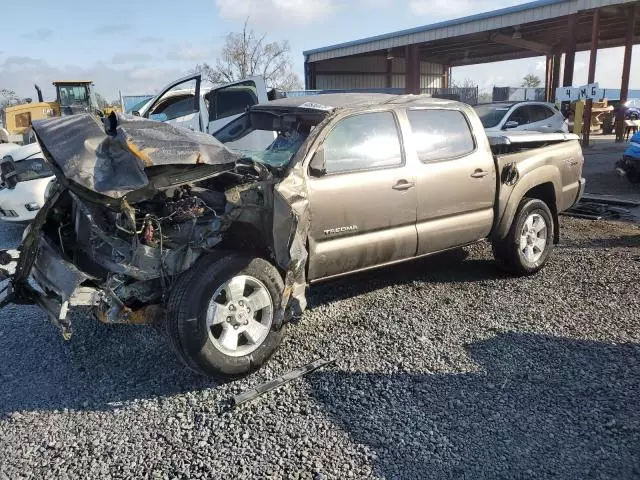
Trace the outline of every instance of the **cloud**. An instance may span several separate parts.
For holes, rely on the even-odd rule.
[[[415,15],[426,16],[440,19],[461,17],[480,12],[484,12],[522,3],[521,1],[507,0],[509,1],[491,0],[410,0],[408,6],[411,13]]]
[[[103,62],[97,62],[91,65],[67,65],[57,62],[53,65],[40,59],[25,57],[9,57],[4,62],[0,62],[0,78],[2,78],[2,88],[14,90],[19,96],[28,97],[34,97],[33,83],[42,87],[45,100],[54,99],[55,93],[51,81],[55,79],[65,79],[84,78],[95,81],[96,91],[110,101],[117,98],[119,89],[124,94],[152,94],[168,83],[187,74],[189,69],[168,66],[150,67],[144,67],[134,66],[117,68]]]
[[[196,62],[209,60],[211,56],[211,52],[205,49],[191,46],[192,45],[174,45],[171,50],[167,53],[167,59],[175,61],[181,61]]]
[[[40,28],[30,32],[22,34],[22,37],[26,39],[39,41],[43,41],[49,38],[54,34],[53,30],[46,28]]]
[[[148,62],[154,58],[151,54],[143,53],[135,53],[120,53],[113,55],[111,62],[114,64],[139,63]]]
[[[132,26],[128,24],[105,24],[95,28],[93,31],[94,34],[99,35],[112,35],[120,33],[128,32],[132,30]]]
[[[338,8],[337,0],[315,0],[311,1],[303,0],[215,0],[221,17],[230,20],[243,21],[248,18],[251,24],[261,28],[269,28],[282,25],[285,18],[287,28],[303,27],[325,19],[335,12]]]
[[[36,68],[44,64],[42,60],[24,56],[12,56],[7,58],[0,66],[0,72],[3,71],[10,72],[17,68],[27,68],[32,67]]]
[[[161,43],[165,40],[161,37],[155,36],[145,36],[138,38],[138,43],[147,43],[145,44],[152,43]]]

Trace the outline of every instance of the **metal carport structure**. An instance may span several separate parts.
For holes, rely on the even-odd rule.
[[[408,93],[418,93],[426,87],[449,87],[449,71],[451,67],[541,56],[546,56],[545,97],[552,102],[557,86],[572,86],[576,51],[590,50],[589,81],[594,80],[597,49],[625,46],[624,60],[621,71],[621,102],[627,101],[632,46],[640,42],[640,0],[538,0],[533,2],[452,20],[321,48],[305,51],[305,83],[307,89],[328,88],[403,88]],[[622,118],[616,126],[617,136],[622,137]],[[563,53],[564,57],[563,79],[559,78]]]

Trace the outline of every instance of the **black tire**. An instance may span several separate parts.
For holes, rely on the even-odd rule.
[[[279,325],[281,297],[284,288],[282,279],[277,269],[264,259],[230,253],[223,258],[217,257],[202,258],[190,269],[179,277],[169,296],[165,321],[165,332],[178,356],[185,365],[198,373],[208,376],[238,377],[256,370],[268,360],[280,344],[284,334],[284,325]],[[207,325],[207,310],[214,293],[229,280],[239,275],[248,276],[258,280],[267,290],[271,299],[273,320],[266,336],[253,351],[241,356],[231,356],[216,347],[210,335],[210,329]]]
[[[640,172],[637,170],[632,168],[628,170],[626,175],[629,182],[635,184],[636,184],[640,183]]]
[[[546,263],[554,247],[554,223],[552,214],[546,203],[538,199],[524,198],[520,203],[507,236],[501,240],[492,243],[494,257],[502,268],[512,274],[519,276],[531,275],[542,269]],[[536,214],[543,218],[546,225],[546,235],[544,236],[546,243],[541,255],[533,261],[528,260],[520,247],[520,237],[526,220],[530,216]]]

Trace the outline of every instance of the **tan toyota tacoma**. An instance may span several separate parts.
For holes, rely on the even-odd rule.
[[[488,138],[474,110],[465,104],[421,96],[397,96],[377,94],[343,94],[282,99],[254,106],[213,136],[143,119],[112,116],[101,121],[85,114],[33,123],[45,157],[58,177],[17,252],[4,251],[0,259],[6,265],[16,262],[14,274],[7,268],[0,289],[0,303],[38,304],[68,338],[71,334],[70,307],[90,307],[97,319],[106,323],[152,324],[161,328],[186,366],[207,375],[242,375],[263,365],[280,343],[288,317],[305,309],[305,291],[309,284],[341,275],[405,261],[489,239],[497,261],[515,276],[533,274],[545,265],[558,238],[558,213],[574,205],[584,189],[582,152],[575,135],[496,132]]]

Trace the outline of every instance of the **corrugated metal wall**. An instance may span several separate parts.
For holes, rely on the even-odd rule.
[[[358,89],[381,88],[387,87],[387,60],[385,56],[366,56],[360,57],[337,58],[315,63],[316,79],[316,89]],[[444,86],[442,65],[421,61],[421,88],[440,88]],[[404,58],[393,58],[392,63],[391,88],[405,88],[405,63]]]

